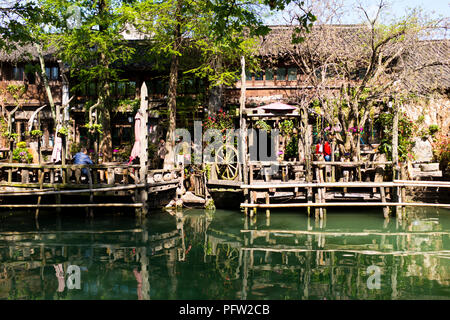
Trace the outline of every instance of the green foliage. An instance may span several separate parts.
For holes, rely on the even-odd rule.
[[[450,161],[450,137],[447,136],[441,133],[436,138],[432,145],[435,158],[438,161],[445,166],[447,166]]]
[[[433,124],[431,125],[430,125],[428,129],[429,129],[429,131],[430,135],[434,136],[440,129],[438,125]]]
[[[215,129],[220,130],[224,134],[226,130],[235,128],[234,127],[233,117],[231,114],[220,109],[218,113],[213,114],[203,121],[203,126],[205,130],[211,129]]]
[[[90,132],[95,133],[103,134],[103,126],[100,124],[93,124],[91,125],[88,123],[84,125]]]
[[[69,133],[69,129],[66,127],[62,126],[62,127],[58,129],[57,133],[61,136],[67,136]]]
[[[284,120],[279,124],[279,128],[282,134],[288,136],[291,134],[292,134],[294,127],[294,122],[291,120]]]
[[[13,151],[13,160],[17,161],[20,163],[30,163],[33,161],[33,157],[26,147],[26,142],[17,142],[16,148]]]
[[[298,138],[297,136],[293,136],[289,141],[286,146],[285,152],[288,159],[291,158],[297,158],[298,156]]]
[[[35,129],[37,130],[32,130],[31,132],[31,136],[36,137],[40,137],[44,134],[43,133],[41,130]]]
[[[268,124],[263,120],[259,120],[255,122],[255,126],[256,128],[267,132],[271,132],[271,128],[272,129],[270,125]]]
[[[19,135],[16,133],[12,133],[8,131],[6,131],[2,133],[2,136],[7,138],[10,139],[14,139],[12,140],[17,141]]]
[[[124,161],[128,161],[131,155],[132,147],[134,146],[130,143],[128,143],[123,145],[118,149],[114,149],[113,151],[116,155],[118,157]]]
[[[408,118],[406,114],[399,114],[398,131],[398,153],[400,161],[404,161],[409,158],[409,159],[413,159],[414,156],[411,150],[413,145],[414,125],[412,121]],[[378,120],[382,127],[383,133],[379,149],[381,153],[386,154],[388,160],[392,160],[392,148],[393,120],[394,116],[393,113],[382,113],[378,119]]]
[[[216,208],[214,202],[214,200],[212,199],[208,199],[205,205],[205,209],[208,210],[214,211]]]
[[[72,143],[70,147],[70,150],[69,150],[72,155],[74,155],[79,152],[81,151],[81,147],[82,147],[80,143]]]

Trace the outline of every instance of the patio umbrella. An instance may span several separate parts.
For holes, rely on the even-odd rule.
[[[142,115],[139,110],[135,117],[135,140],[131,153],[130,157],[129,164],[140,155],[141,146],[140,139],[140,128],[142,121]]]
[[[297,109],[297,107],[293,106],[278,102],[274,102],[276,103],[267,104],[269,105],[260,106],[259,109],[268,110],[279,112],[283,112],[292,111]]]

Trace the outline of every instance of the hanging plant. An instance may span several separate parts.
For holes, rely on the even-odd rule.
[[[289,136],[293,132],[294,128],[294,124],[292,120],[284,120],[279,124],[279,128],[283,135]]]
[[[258,129],[263,130],[267,132],[270,132],[271,130],[272,129],[270,125],[265,122],[264,120],[258,120],[257,122],[256,120],[255,127]]]
[[[19,135],[16,133],[12,133],[8,131],[7,131],[2,134],[2,135],[7,138],[10,139],[14,139],[12,140],[17,141]]]
[[[68,128],[63,126],[64,127],[62,127],[56,132],[61,136],[66,136],[70,133],[69,132]]]
[[[84,127],[86,127],[90,132],[95,133],[103,134],[102,127],[102,125],[100,124],[95,124],[89,125],[91,124],[85,124]]]
[[[36,137],[41,137],[43,134],[44,133],[40,130],[32,130],[31,132],[31,136]]]

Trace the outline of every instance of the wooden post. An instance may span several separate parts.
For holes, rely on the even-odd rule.
[[[67,140],[65,135],[62,135],[61,138],[62,142],[61,153],[61,162],[62,166],[65,166],[66,164],[66,140]],[[61,169],[61,173],[62,183],[65,184],[67,179],[66,170],[62,168]]]
[[[265,195],[266,204],[270,204],[270,196],[268,191]],[[269,218],[270,216],[270,209],[266,209],[266,217]]]
[[[394,105],[393,109],[394,117],[393,116],[392,143],[392,150],[393,172],[393,180],[398,180],[398,172],[399,174],[398,165],[399,160],[398,151],[398,126],[399,120],[398,107]],[[393,191],[394,200],[395,202],[399,202],[400,195],[399,193],[399,189],[398,187],[394,187],[394,193]],[[397,206],[396,209],[396,213],[397,217],[400,217],[401,211],[401,207]],[[392,106],[392,103],[390,103],[390,106]]]
[[[336,143],[336,139],[337,138],[333,137],[331,145],[331,162],[334,162],[335,160],[335,153]],[[331,182],[335,182],[336,180],[336,170],[334,165],[332,165],[331,168]]]
[[[380,193],[381,199],[383,203],[386,203],[386,196],[385,189],[384,187],[380,187]],[[390,207],[386,206],[382,208],[384,209],[383,210],[384,218],[389,218],[389,208]]]
[[[247,149],[249,141],[247,135],[246,120],[244,116],[244,113],[246,101],[246,85],[245,62],[245,57],[241,55],[241,88],[240,105],[239,112],[240,122],[241,148],[239,151],[241,156],[237,158],[242,161],[243,180],[244,184],[248,184],[248,175],[250,172],[250,180],[252,174],[251,167],[249,173],[247,162]],[[244,189],[244,196],[246,203],[248,200],[248,195],[249,197],[248,189]]]
[[[401,186],[403,187],[400,187],[401,202],[404,203],[406,203],[406,190],[405,186]],[[401,167],[401,178],[402,180],[406,180],[407,179],[406,164],[403,164]],[[406,208],[404,205],[402,208],[402,214],[403,218],[406,218]]]
[[[12,163],[13,159],[14,140],[12,137],[10,140],[9,161],[9,163]],[[12,181],[12,169],[11,167],[8,171],[8,182],[11,183]]]
[[[45,174],[43,170],[39,169],[41,170],[38,170],[38,174],[39,186],[40,189],[43,189],[44,174]],[[39,212],[39,206],[41,202],[41,197],[39,194],[37,202],[38,208],[37,206],[35,214],[35,218],[36,222],[38,220]]]
[[[93,204],[94,202],[93,185],[93,181],[91,171],[92,170],[88,169],[88,181],[90,192],[90,201],[89,199],[90,204]],[[92,207],[88,209],[88,216],[91,218],[93,218],[93,209]]]
[[[301,110],[302,130],[304,142],[305,166],[305,178],[306,182],[312,182],[312,177],[311,154],[311,139],[312,129],[308,122],[308,113],[306,107],[302,105]],[[313,192],[312,188],[307,188],[307,202],[312,204],[313,200]],[[311,209],[312,208],[308,207],[307,210],[309,217]]]
[[[140,96],[141,94],[140,108],[139,112],[141,113],[140,134],[140,161],[139,182],[142,183],[147,184],[148,162],[148,131],[147,127],[148,121],[148,90],[145,81],[144,81],[141,87]],[[143,206],[140,213],[144,216],[148,213],[148,206],[147,202],[148,198],[147,188],[145,187],[140,190],[140,201],[142,202]]]

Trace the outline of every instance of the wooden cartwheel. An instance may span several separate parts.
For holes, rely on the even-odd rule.
[[[217,152],[215,156],[215,166],[218,178],[224,180],[235,180],[238,176],[239,172],[238,153],[235,147],[230,145],[226,145]]]

